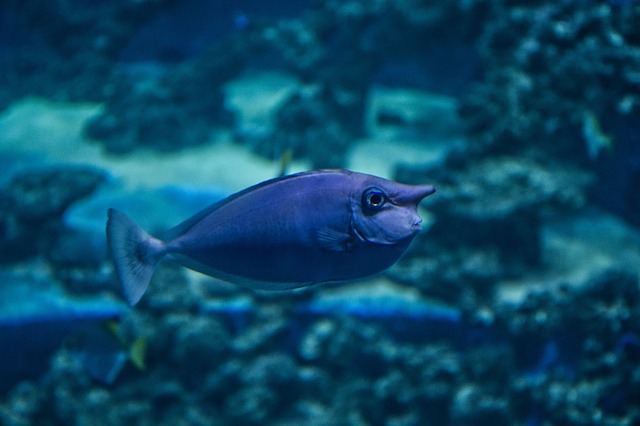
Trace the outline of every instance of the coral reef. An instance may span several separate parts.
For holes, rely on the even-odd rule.
[[[568,152],[586,151],[579,139],[574,142],[568,135],[580,133],[585,113],[594,114],[605,126],[611,115],[621,115],[632,123],[640,111],[639,84],[637,70],[640,65],[640,55],[637,50],[640,34],[635,23],[640,17],[637,5],[618,6],[609,2],[585,2],[579,7],[570,2],[544,3],[532,5],[515,1],[505,4],[490,1],[492,12],[479,43],[479,52],[484,74],[466,101],[462,113],[472,134],[489,150],[509,150],[535,140],[549,150]],[[563,138],[564,144],[559,145],[551,142]]]
[[[222,91],[222,85],[241,71],[250,50],[259,49],[260,40],[249,35],[242,35],[214,47],[205,57],[191,61],[167,71],[149,75],[124,75],[113,83],[111,91],[104,96],[105,111],[88,122],[85,131],[88,137],[102,142],[107,151],[121,154],[143,147],[165,151],[171,151],[190,146],[207,143],[214,128],[231,122],[231,116],[224,106]]]
[[[118,57],[141,26],[173,0],[81,2],[75,9],[66,1],[5,2],[0,10],[0,24],[12,22],[10,30],[24,48],[1,52],[0,109],[20,96],[37,95],[57,100],[103,101],[103,110],[89,121],[84,132],[111,154],[124,154],[140,148],[170,151],[209,142],[212,129],[223,125],[240,142],[269,159],[288,153],[310,159],[315,167],[342,166],[353,141],[368,131],[430,143],[439,137],[452,144],[436,160],[397,165],[394,177],[403,182],[434,183],[438,189],[425,216],[428,231],[419,236],[404,259],[364,290],[334,288],[272,294],[253,293],[194,276],[168,263],[160,266],[144,299],[120,319],[122,345],[146,342],[145,369],[128,364],[111,385],[93,378],[74,347],[58,349],[47,372],[37,381],[25,380],[0,396],[0,423],[12,426],[87,424],[289,425],[528,424],[640,424],[640,310],[640,236],[593,206],[594,200],[638,224],[640,173],[638,153],[640,6],[637,2],[559,2],[378,0],[324,1],[292,19],[242,20],[236,31],[216,41],[202,55],[148,69],[123,66]],[[62,167],[18,173],[0,187],[0,260],[4,268],[38,255],[46,260],[46,281],[57,280],[72,293],[96,293],[116,285],[94,234],[67,226],[63,215],[74,202],[93,193],[105,179],[105,173],[89,167]],[[410,103],[396,109],[388,108],[389,93],[373,106],[369,98],[372,85],[393,82],[412,88],[411,64],[433,63],[444,50],[470,52],[465,58],[463,90],[439,86],[427,76],[413,87],[457,95],[457,99],[431,97],[423,103],[440,106],[421,116]],[[267,65],[287,72],[286,91],[273,105],[265,127],[244,128],[233,118],[223,86],[246,71]],[[468,132],[463,142],[457,126]]]
[[[555,4],[525,5],[518,1],[426,2],[411,0],[388,0],[371,3],[354,0],[346,2],[322,2],[295,19],[258,21],[240,26],[236,32],[214,43],[207,53],[152,74],[118,71],[116,58],[143,24],[172,1],[121,2],[99,8],[81,7],[70,11],[64,2],[39,2],[25,8],[12,1],[4,8],[6,22],[15,22],[13,32],[22,34],[32,27],[40,29],[38,34],[23,38],[30,47],[42,38],[51,49],[23,49],[37,53],[30,60],[11,54],[4,89],[18,92],[9,99],[33,93],[58,99],[106,100],[105,112],[87,125],[87,134],[103,143],[109,152],[127,153],[139,146],[169,150],[207,142],[210,129],[231,122],[221,92],[222,85],[249,67],[273,63],[295,75],[306,87],[282,106],[274,134],[249,144],[270,158],[289,148],[312,159],[317,167],[342,165],[350,141],[362,134],[364,108],[370,85],[387,70],[417,59],[423,62],[443,61],[436,53],[471,45],[477,40],[478,72],[469,94],[462,97],[461,115],[478,151],[516,150],[534,139],[546,149],[562,152],[586,152],[580,133],[587,116],[595,117],[605,133],[610,131],[620,137],[638,115],[638,57],[637,6],[586,1],[580,8],[567,1]],[[477,62],[473,52],[466,58],[470,69]],[[56,76],[56,85],[42,78],[42,73]],[[39,26],[45,16],[60,17]],[[546,142],[562,138],[563,144]]]
[[[588,190],[594,179],[592,174],[565,164],[536,159],[533,153],[524,158],[513,156],[497,156],[480,159],[458,158],[459,153],[453,153],[445,163],[431,168],[399,166],[396,173],[399,180],[413,182],[433,181],[440,193],[429,206],[435,220],[426,235],[422,235],[409,254],[390,272],[396,280],[416,285],[428,294],[434,294],[443,299],[456,304],[465,293],[474,300],[479,295],[490,293],[492,283],[499,279],[522,275],[539,265],[542,254],[541,240],[541,225],[544,219],[564,212],[575,211],[585,206],[588,199]],[[474,311],[477,306],[465,307]]]
[[[72,203],[91,194],[105,181],[106,177],[102,171],[87,167],[69,166],[24,171],[13,176],[0,191],[0,258],[3,263],[14,262],[38,254],[58,258],[63,255],[59,252],[55,253],[58,240],[65,234],[63,215]]]
[[[543,287],[524,283],[526,290],[518,299],[501,295],[510,284],[495,285],[505,278],[505,266],[481,284],[463,276],[420,287],[435,278],[394,272],[389,275],[457,305],[465,313],[457,333],[448,332],[425,339],[402,339],[378,319],[341,314],[333,304],[323,314],[305,317],[297,307],[314,297],[313,293],[266,295],[219,289],[218,281],[196,287],[179,268],[165,265],[157,272],[147,297],[121,320],[124,339],[130,342],[143,335],[148,347],[145,371],[128,367],[111,386],[93,380],[75,351],[67,347],[60,349],[37,386],[28,380],[13,388],[0,403],[0,420],[8,425],[85,423],[105,419],[114,424],[361,424],[420,424],[430,420],[442,424],[536,424],[555,423],[582,424],[594,421],[623,424],[640,420],[640,414],[631,402],[640,385],[638,378],[640,284],[636,272],[614,269],[580,275],[579,281],[550,278]],[[543,217],[582,207],[590,177],[583,172],[534,161],[522,164],[506,156],[462,167],[430,172],[451,194],[446,203],[434,206],[436,215],[483,225],[472,218],[488,213],[509,223],[525,210],[534,210]],[[443,249],[436,250],[423,244],[417,247],[424,265],[429,257],[441,265],[453,256]],[[461,225],[456,227],[469,252],[485,241]],[[238,296],[252,300],[252,308],[238,310],[231,301]],[[426,237],[446,246],[448,239],[435,227]],[[511,254],[531,268],[530,253]],[[423,171],[399,170],[406,178],[418,178]],[[461,288],[438,290],[462,280],[471,291]],[[477,193],[488,196],[484,206],[468,195]],[[485,263],[466,270],[487,272]],[[466,259],[463,255],[451,263],[452,270]],[[437,322],[424,322],[421,327],[441,327]],[[511,255],[505,245],[495,252]],[[515,181],[522,185],[517,188],[506,184]],[[214,302],[224,308],[211,311]],[[486,246],[475,254],[490,251]]]
[[[129,369],[110,387],[92,381],[71,350],[60,350],[38,388],[26,382],[13,389],[0,407],[0,419],[7,425],[82,423],[105,418],[113,424],[318,424],[420,424],[426,421],[461,425],[489,421],[493,424],[555,423],[582,424],[597,421],[615,425],[640,420],[640,413],[631,402],[640,385],[638,368],[640,297],[637,275],[622,271],[609,271],[587,281],[532,292],[518,302],[495,302],[494,332],[479,328],[462,340],[448,337],[426,341],[400,342],[371,321],[350,316],[325,316],[303,323],[290,308],[300,296],[285,296],[277,301],[253,296],[256,309],[242,323],[229,322],[230,312],[204,316],[193,304],[181,304],[188,292],[192,301],[201,300],[187,284],[177,289],[175,304],[163,304],[168,293],[152,293],[146,305],[123,318],[123,326],[128,337],[144,335],[149,345],[146,371]],[[168,269],[154,283],[174,281],[177,270]],[[234,297],[233,292],[216,298]]]
[[[550,423],[580,424],[598,422],[613,424],[631,424],[638,421],[640,410],[631,402],[640,385],[640,371],[637,366],[640,353],[638,318],[639,283],[636,273],[620,270],[607,270],[577,285],[558,283],[544,290],[532,292],[521,304],[500,303],[496,307],[496,319],[507,330],[522,358],[531,348],[531,341],[545,341],[544,352],[536,364],[530,367],[531,375],[519,378],[516,386],[529,403],[541,411],[540,416]]]
[[[616,211],[633,223],[640,223],[635,203],[639,189],[637,177],[640,173],[640,164],[632,159],[638,154],[637,124],[640,114],[640,77],[637,70],[640,66],[640,33],[635,23],[640,19],[640,9],[635,2],[627,3],[587,1],[577,4],[570,2],[541,3],[534,5],[518,1],[488,2],[489,15],[478,42],[478,54],[482,76],[474,84],[470,94],[464,97],[460,112],[468,133],[474,140],[475,150],[491,154],[517,151],[533,143],[546,151],[593,167],[611,190],[608,194],[600,194],[596,199],[603,207]]]
[[[349,143],[363,132],[365,103],[369,89],[377,74],[389,64],[423,51],[424,45],[414,42],[420,39],[434,40],[440,34],[439,47],[451,29],[442,25],[442,17],[463,13],[460,29],[473,11],[444,5],[426,5],[416,2],[387,1],[370,4],[357,1],[323,3],[296,19],[250,26],[218,43],[201,56],[168,70],[160,76],[123,75],[112,84],[110,93],[105,94],[106,105],[104,113],[92,120],[86,128],[87,135],[103,143],[108,151],[116,153],[128,152],[142,146],[163,150],[172,150],[208,142],[211,129],[231,121],[220,93],[222,85],[256,63],[262,57],[276,58],[281,68],[290,72],[303,83],[303,88],[279,107],[273,134],[259,135],[257,140],[242,138],[259,153],[271,158],[291,149],[296,156],[310,158],[315,168],[343,166]],[[467,39],[471,35],[461,29],[460,39]]]
[[[157,11],[169,4],[174,0],[124,0],[113,2],[69,2],[62,0],[25,2],[10,0],[0,5],[1,32],[14,44],[13,49],[4,52],[1,58],[4,71],[0,77],[0,109],[5,108],[12,100],[29,95],[34,95],[62,101],[73,101],[102,100],[120,54],[134,31],[153,16]]]

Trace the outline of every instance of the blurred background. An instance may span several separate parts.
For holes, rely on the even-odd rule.
[[[479,425],[640,425],[640,1],[385,0],[303,1],[211,0],[1,0],[0,11],[0,423],[4,425]],[[427,225],[403,259],[379,277],[357,283],[281,293],[250,292],[165,262],[155,274],[148,293],[134,310],[123,304],[105,245],[106,208],[117,207],[157,234],[225,196],[281,173],[329,167],[347,168],[404,182],[434,184],[439,191],[420,207]]]

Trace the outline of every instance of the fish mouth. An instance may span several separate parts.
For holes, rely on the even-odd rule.
[[[422,226],[423,220],[418,215],[413,222],[410,227],[410,229],[414,234],[419,232],[422,230]]]

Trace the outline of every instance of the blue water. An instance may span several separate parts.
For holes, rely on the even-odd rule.
[[[49,2],[3,2],[0,6],[0,248],[0,425],[138,424],[237,425],[456,425],[639,424],[637,401],[640,372],[640,94],[637,71],[640,67],[640,5],[634,1],[541,2],[537,4],[402,1],[292,2],[174,0],[127,2],[53,0]],[[304,169],[346,167],[408,183],[434,184],[438,190],[418,208],[425,226],[401,260],[381,275],[359,281],[285,291],[255,291],[187,270],[168,259],[161,262],[141,303],[131,308],[123,298],[105,240],[106,210],[111,207],[124,211],[155,237],[217,201],[258,182]]]

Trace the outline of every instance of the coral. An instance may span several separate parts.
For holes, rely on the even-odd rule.
[[[297,156],[310,158],[316,168],[342,166],[350,142],[363,134],[365,104],[370,86],[379,71],[388,63],[422,52],[425,46],[414,41],[452,33],[442,23],[441,18],[463,12],[466,20],[472,12],[441,4],[429,5],[414,1],[406,2],[388,0],[369,4],[359,1],[321,3],[296,19],[252,25],[218,42],[198,58],[187,61],[157,77],[145,78],[135,74],[133,78],[122,75],[111,85],[110,93],[105,94],[106,110],[87,124],[86,134],[104,145],[112,153],[126,153],[141,146],[162,150],[173,150],[208,142],[212,128],[230,123],[229,114],[224,110],[221,86],[263,57],[273,58],[283,70],[290,72],[302,82],[303,87],[279,107],[273,134],[254,136],[244,133],[241,141],[270,159],[290,149]],[[459,20],[462,40],[471,37],[463,29],[464,20]]]
[[[629,402],[638,387],[638,372],[636,366],[638,355],[638,297],[638,278],[635,274],[624,271],[608,270],[598,275],[586,278],[585,282],[550,285],[548,289],[530,292],[519,304],[499,303],[495,306],[497,321],[509,332],[517,352],[530,351],[532,341],[560,339],[547,348],[555,348],[540,359],[545,361],[532,368],[531,375],[519,378],[516,387],[530,402],[530,407],[539,406],[548,421],[578,424],[593,422],[597,418],[599,422],[611,424],[623,424],[625,419],[638,419],[640,412]]]
[[[410,182],[433,182],[438,189],[438,194],[429,205],[435,221],[427,234],[420,236],[407,256],[391,269],[390,275],[399,281],[411,283],[431,294],[455,303],[465,305],[464,300],[472,300],[478,295],[491,293],[491,284],[501,278],[520,275],[539,265],[541,256],[541,225],[544,219],[565,212],[578,210],[587,203],[589,189],[593,181],[593,175],[579,168],[547,160],[537,159],[532,155],[526,159],[510,156],[458,159],[455,153],[444,164],[425,170],[419,167],[399,166],[396,173],[398,180]],[[440,254],[435,257],[430,254],[436,251]]]
[[[15,175],[0,191],[0,203],[3,207],[0,211],[0,259],[5,263],[29,257],[38,253],[50,257],[55,257],[57,239],[63,234],[65,229],[62,218],[65,211],[75,202],[93,193],[105,180],[106,176],[102,171],[90,167],[69,166],[54,168],[27,170]]]
[[[496,425],[507,425],[511,424],[508,411],[508,401],[504,398],[497,398],[491,395],[486,395],[483,388],[470,384],[462,386],[457,392],[452,403],[452,418],[455,424],[464,425],[469,425],[489,422]]]
[[[260,39],[248,36],[233,38],[211,50],[207,55],[156,75],[146,76],[124,74],[114,82],[109,93],[104,95],[105,107],[104,112],[88,121],[84,133],[90,138],[102,143],[108,152],[122,154],[143,147],[164,151],[172,151],[209,142],[212,130],[231,121],[230,113],[223,106],[222,84],[241,71],[250,50],[259,49]]]
[[[634,332],[635,315],[640,314],[635,307],[638,300],[637,277],[632,273],[627,271],[605,270],[597,275],[587,277],[585,282],[550,285],[548,290],[530,292],[520,305],[513,306],[509,303],[496,305],[497,317],[513,335],[523,335],[551,336],[561,334],[564,328],[579,329],[584,328],[583,324],[589,324],[588,329],[583,330],[591,337],[596,338],[611,348],[615,348],[623,334]],[[551,305],[556,307],[551,310]]]
[[[640,295],[637,242],[629,230],[598,226],[591,216],[580,229],[576,215],[591,202],[594,177],[581,137],[590,138],[596,162],[624,165],[624,211],[637,206],[638,171],[632,146],[638,109],[638,5],[634,2],[564,1],[532,5],[515,0],[429,2],[418,0],[324,1],[297,18],[247,25],[200,56],[152,74],[117,72],[108,65],[142,21],[169,2],[157,1],[103,3],[93,11],[64,9],[68,2],[36,2],[23,8],[11,1],[7,12],[32,27],[50,13],[63,19],[42,26],[39,36],[58,37],[61,45],[38,59],[53,62],[45,75],[63,74],[58,90],[26,73],[35,93],[58,99],[105,100],[105,108],[85,129],[111,153],[124,153],[142,147],[168,151],[207,142],[213,127],[229,124],[221,86],[266,56],[293,75],[297,85],[278,106],[272,129],[240,140],[268,158],[287,149],[314,160],[314,166],[341,165],[352,140],[361,134],[368,91],[380,73],[427,50],[477,42],[480,59],[478,78],[459,113],[470,135],[469,144],[434,166],[398,166],[395,176],[401,181],[435,183],[439,193],[429,204],[428,231],[417,238],[406,258],[384,277],[420,290],[414,296],[424,303],[425,295],[445,302],[456,312],[455,321],[411,320],[359,315],[335,305],[322,312],[303,311],[316,296],[313,289],[301,294],[260,294],[197,281],[180,268],[161,264],[143,301],[119,320],[124,344],[143,339],[148,347],[145,370],[128,365],[111,386],[93,380],[75,351],[63,346],[52,359],[50,368],[37,382],[23,381],[0,398],[0,423],[18,426],[30,424],[248,425],[515,424],[635,424],[640,422],[635,396],[640,394]],[[76,292],[96,291],[116,282],[103,265],[104,252],[90,250],[93,236],[65,226],[62,218],[69,205],[98,188],[105,175],[93,169],[64,168],[18,174],[2,188],[0,217],[3,263],[43,254],[56,277]],[[14,56],[14,67],[0,78],[6,83],[18,75],[17,70],[46,64]],[[412,120],[382,108],[374,120]],[[107,29],[97,15],[112,18],[124,11],[133,11]],[[6,86],[0,98],[24,95],[22,86],[8,96]],[[608,155],[628,156],[624,161],[605,162]],[[594,253],[595,241],[605,247]]]
[[[26,9],[10,2],[5,13],[17,16],[26,28],[37,27],[43,39],[56,39],[56,45],[37,51],[41,65],[8,65],[7,70],[33,69],[29,74],[40,76],[22,91],[60,98],[106,100],[106,110],[87,126],[87,134],[103,143],[109,152],[122,153],[144,146],[168,151],[207,142],[212,128],[230,123],[223,104],[220,86],[266,56],[320,94],[312,98],[299,94],[283,107],[274,136],[248,142],[270,158],[288,148],[316,160],[316,166],[340,166],[348,142],[362,134],[364,108],[369,87],[379,73],[401,62],[424,58],[424,51],[471,44],[478,40],[479,76],[460,111],[466,127],[477,143],[474,149],[491,151],[516,150],[533,140],[548,149],[563,152],[586,151],[582,146],[580,131],[586,113],[595,116],[607,134],[614,115],[632,124],[639,111],[637,68],[640,58],[636,50],[638,7],[588,1],[576,8],[572,2],[527,6],[518,1],[432,2],[397,0],[366,2],[355,0],[347,2],[323,2],[297,18],[275,22],[252,23],[212,46],[207,53],[151,77],[117,72],[111,63],[140,26],[172,1],[123,2],[101,8],[67,9],[64,2],[36,3]],[[65,75],[53,84],[40,77],[42,71]],[[23,71],[11,73],[16,83],[30,82]],[[303,126],[295,121],[300,115],[313,118]],[[39,26],[49,14],[61,18]],[[63,71],[55,72],[53,64],[61,64]],[[560,144],[552,143],[558,136],[565,140]],[[6,88],[15,87],[14,81],[5,83]]]
[[[628,122],[636,121],[640,110],[638,67],[640,63],[640,54],[637,48],[639,37],[637,22],[640,12],[637,6],[619,7],[607,2],[585,1],[578,7],[572,2],[543,3],[531,5],[515,1],[504,5],[500,2],[489,2],[492,12],[479,41],[479,53],[484,75],[475,86],[461,110],[461,114],[469,130],[488,151],[512,150],[535,141],[550,151],[565,152],[586,152],[579,138],[567,137],[572,134],[579,135],[584,113],[594,114],[605,126],[612,115],[624,116]],[[559,138],[563,140],[562,144],[554,143]]]
[[[70,228],[64,221],[65,212],[75,203],[93,194],[107,179],[106,173],[98,169],[82,166],[53,166],[41,168],[27,169],[14,175],[0,191],[0,263],[8,263],[31,258],[38,255],[47,260],[54,277],[64,283],[67,290],[76,293],[93,293],[110,287],[110,278],[108,272],[103,267],[106,260],[106,252],[102,238],[87,230],[78,230]]]
[[[340,167],[344,165],[344,158],[349,147],[349,143],[353,135],[345,125],[344,114],[340,113],[340,106],[336,103],[335,95],[322,89],[302,91],[290,97],[279,110],[276,117],[275,125],[276,129],[268,139],[264,139],[260,150],[256,150],[267,156],[274,151],[277,146],[282,153],[289,148],[295,157],[311,158],[314,168],[331,167]]]
[[[4,71],[0,79],[0,110],[13,100],[30,94],[58,100],[74,101],[101,100],[104,95],[105,85],[110,79],[120,53],[136,29],[173,0],[145,0],[137,1],[123,0],[115,2],[88,2],[70,3],[64,0],[23,2],[12,0],[3,2],[0,12],[4,30],[15,39],[17,47],[3,58],[2,63]]]
[[[440,424],[473,424],[484,420],[499,424],[523,424],[537,419],[583,425],[597,417],[610,424],[640,417],[630,400],[640,386],[638,368],[638,280],[633,274],[609,272],[587,282],[567,288],[558,287],[559,295],[535,299],[534,292],[519,305],[495,303],[495,328],[506,334],[506,338],[484,332],[421,342],[398,342],[374,323],[345,316],[321,317],[304,323],[266,299],[256,299],[256,316],[238,331],[229,325],[224,314],[202,315],[195,309],[172,314],[169,307],[151,312],[142,306],[122,320],[129,333],[145,335],[149,340],[149,361],[146,371],[126,370],[111,388],[92,381],[70,351],[60,350],[38,388],[26,383],[15,387],[0,406],[2,424],[21,425],[47,420],[48,424],[68,424],[76,419],[108,419],[111,424],[306,424],[393,424],[433,422]],[[542,338],[566,334],[568,323],[570,332],[588,336],[556,344],[535,344]],[[558,303],[575,309],[554,309],[556,320],[535,324],[541,311],[547,312]],[[573,355],[570,342],[582,342],[577,355]]]

